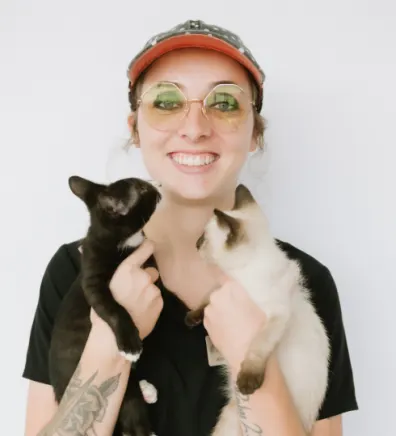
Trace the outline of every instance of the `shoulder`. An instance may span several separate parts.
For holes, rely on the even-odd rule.
[[[48,356],[53,328],[54,322],[62,301],[77,277],[80,269],[79,250],[80,241],[75,241],[63,244],[56,249],[49,260],[42,277],[39,292],[39,296],[31,328],[23,376],[28,379],[39,382],[49,384]]]
[[[335,281],[329,269],[317,259],[289,243],[277,240],[279,247],[286,253],[288,257],[295,260],[299,263],[305,282],[305,286],[310,294],[312,303],[324,325],[330,341],[331,354],[329,364],[329,376],[326,396],[319,414],[320,420],[358,409],[355,391],[354,379],[347,338],[344,327],[342,310],[339,295]]]
[[[80,248],[82,240],[80,239],[73,241],[64,243],[57,248],[50,259],[47,268],[56,269],[62,269],[65,265],[69,264],[73,266],[77,271],[80,266],[80,262],[79,258],[80,254]]]
[[[296,260],[299,264],[305,281],[305,285],[310,293],[311,298],[313,303],[322,317],[328,312],[333,310],[337,311],[340,310],[338,291],[333,277],[328,267],[316,258],[306,252],[287,242],[277,239],[276,241],[278,245],[286,254],[291,259]]]
[[[71,242],[65,243],[59,246],[55,251],[49,260],[42,278],[40,297],[42,299],[50,298],[52,296],[62,299],[79,273],[80,267],[80,253],[79,248],[82,240],[77,240]]]
[[[342,312],[338,290],[332,274],[327,266],[313,256],[289,243],[281,240],[277,240],[278,245],[286,254],[290,258],[298,262],[304,279],[304,284],[310,296],[311,301],[315,308],[317,313],[322,320],[329,336],[331,341],[334,337],[335,329],[343,329],[342,318]],[[333,342],[332,347],[336,346]]]
[[[324,273],[327,269],[327,267],[317,259],[311,255],[299,248],[295,246],[288,242],[277,239],[276,238],[276,242],[280,249],[285,252],[288,257],[298,261],[300,265],[305,276],[310,276]]]

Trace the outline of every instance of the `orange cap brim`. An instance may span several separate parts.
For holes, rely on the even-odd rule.
[[[253,76],[257,83],[260,94],[264,77],[263,79],[262,74],[250,60],[241,52],[235,47],[228,43],[213,36],[198,34],[185,34],[171,37],[157,43],[151,48],[142,53],[131,65],[128,70],[128,77],[132,84],[146,68],[153,62],[161,56],[170,51],[177,49],[194,47],[213,50],[223,53],[234,59],[246,68]]]

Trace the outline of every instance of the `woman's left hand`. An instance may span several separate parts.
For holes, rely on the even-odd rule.
[[[243,287],[238,282],[227,277],[219,288],[212,292],[209,302],[204,311],[204,325],[213,344],[226,360],[234,371],[238,372],[241,363],[252,340],[266,322],[266,318],[264,313],[251,298]]]

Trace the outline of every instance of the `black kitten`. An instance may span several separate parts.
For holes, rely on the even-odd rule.
[[[76,369],[87,340],[91,326],[90,319],[91,306],[114,332],[120,354],[135,363],[143,349],[138,330],[127,311],[115,301],[109,288],[109,283],[118,265],[144,241],[142,229],[153,213],[160,199],[160,193],[151,183],[135,178],[123,179],[108,185],[98,184],[74,175],[69,180],[70,189],[87,205],[90,216],[90,225],[86,236],[82,242],[81,269],[78,277],[63,301],[55,322],[50,349],[50,379],[55,392],[55,400],[59,403]],[[150,436],[151,432],[145,402],[133,365],[114,434],[124,434],[130,436]],[[152,256],[145,265],[155,265]]]

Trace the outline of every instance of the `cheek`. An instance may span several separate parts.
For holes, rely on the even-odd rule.
[[[139,145],[143,161],[147,170],[154,179],[158,179],[164,159],[166,159],[166,145],[169,140],[170,136],[169,132],[162,132],[154,129],[142,120],[139,121]]]
[[[247,131],[245,131],[227,135],[227,137],[223,137],[223,145],[222,155],[224,164],[232,173],[239,172],[245,163],[248,158],[251,146],[251,137]]]
[[[253,132],[253,117],[251,116],[245,123],[241,125],[237,131],[228,134],[223,136],[223,141],[226,147],[226,151],[238,157],[246,158],[247,155],[251,149],[252,144]]]
[[[154,150],[160,148],[160,144],[164,143],[169,135],[169,133],[160,131],[153,128],[147,123],[143,117],[139,116],[138,120],[138,124],[139,144],[142,149],[144,149],[144,152]]]

